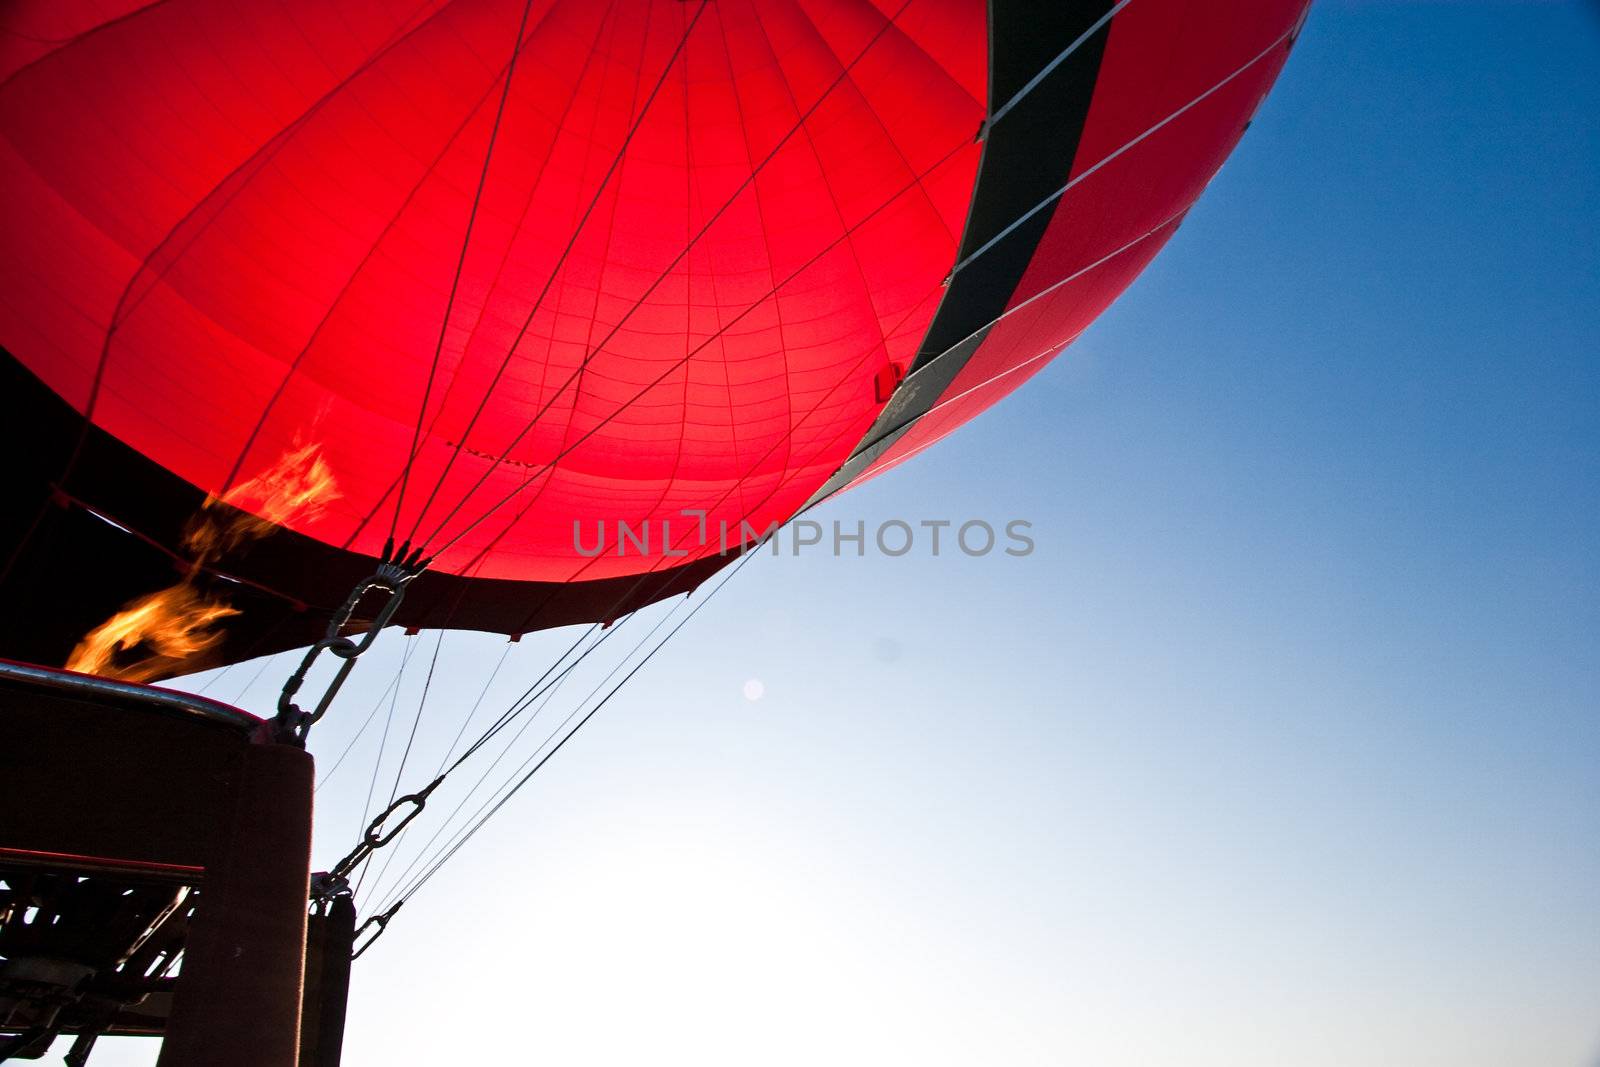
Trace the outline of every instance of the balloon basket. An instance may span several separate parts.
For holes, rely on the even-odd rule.
[[[160,1067],[226,1063],[233,1067],[288,1067],[338,1064],[353,912],[345,901],[316,916],[308,966],[308,901],[313,761],[302,748],[274,742],[261,720],[230,706],[188,694],[0,660],[0,1059],[39,1059],[58,1038],[73,1041],[66,1063],[83,1064],[99,1036],[143,1035],[162,1039]]]

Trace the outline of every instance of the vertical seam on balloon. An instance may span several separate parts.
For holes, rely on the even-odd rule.
[[[446,139],[444,144],[403,199],[317,322],[305,343],[296,354],[280,382],[268,400],[219,490],[218,495],[226,493],[243,468],[244,463],[276,405],[324,329],[354,286],[357,280],[409,208],[420,191],[434,176],[437,168],[475,117],[509,67],[509,62],[490,80],[484,91],[467,111],[462,121]],[[544,23],[542,19],[540,25],[534,28],[532,36],[537,36]]]
[[[255,171],[227,197],[213,218],[219,217],[226,208],[304,125],[339,93],[371,69],[394,49],[424,28],[456,1],[448,0],[438,10],[403,35],[386,43],[343,78],[339,80],[302,112],[278,130],[259,148],[225,175],[185,213],[143,260],[130,279],[112,315],[108,335],[116,332],[138,309],[164,278],[166,274],[187,252],[210,225],[209,221],[202,224],[196,234],[158,275],[151,285],[124,310],[123,303],[128,298],[139,278],[164,247],[226,184],[254,167]]]
[[[750,128],[746,120],[743,98],[738,90],[725,23],[719,10],[717,16],[723,44],[723,57],[728,73],[735,109],[739,116],[740,140],[747,170],[753,175],[759,168],[751,153]],[[785,405],[785,427],[792,425],[793,413],[792,381],[787,348],[787,329],[781,301],[774,300],[780,347],[778,355],[783,367],[784,382],[782,391]],[[726,345],[719,345],[723,353],[724,392],[728,414],[730,436],[736,464],[741,457],[736,406],[734,400],[731,367],[728,361]],[[758,182],[751,182],[750,189],[764,238],[767,232],[766,214]],[[776,288],[777,278],[771,244],[764,239],[760,243],[770,284]],[[720,327],[722,307],[718,303],[718,322]],[[752,4],[750,13],[759,21]],[[741,490],[741,508],[744,499]],[[780,67],[778,78],[783,77]]]
[[[623,157],[634,133],[643,128],[645,114],[676,63],[678,55],[684,53],[690,24],[685,30],[679,46],[663,70],[662,76],[641,109],[638,97],[640,79],[635,78],[629,118],[630,131],[623,148],[616,157],[611,171],[617,178],[618,186],[610,198],[610,218],[604,233],[605,250],[601,257],[601,270],[596,282],[585,348],[592,342],[600,304],[603,299],[606,268],[609,264],[609,250],[616,231],[616,215],[621,203],[620,187]],[[485,559],[489,551],[507,537],[555,480],[558,463],[552,462],[531,498],[473,559]],[[585,357],[575,373],[577,381],[558,450],[563,447],[571,432],[581,402],[583,378],[589,359]],[[644,59],[649,50],[649,17],[641,35],[639,59],[631,69],[642,70]],[[565,260],[556,270],[556,281],[565,286]],[[595,197],[594,206],[598,206],[607,183],[602,183],[601,196]],[[579,229],[587,222],[590,215],[586,213]],[[590,143],[594,142],[591,129]],[[591,356],[599,353],[596,348]]]
[[[585,348],[589,349],[598,322],[599,308],[606,295],[606,276],[612,265],[610,253],[617,231],[617,217],[622,201],[622,188],[626,171],[627,148],[631,146],[631,137],[619,154],[614,174],[615,182],[610,195],[609,212],[603,235],[599,272],[595,286],[594,305],[590,313]],[[693,24],[684,28],[678,49],[670,56],[661,76],[641,108],[638,96],[642,80],[635,76],[628,124],[634,133],[644,128],[647,113],[657,94],[681,59],[686,61],[688,36]],[[572,399],[558,449],[564,447],[579,413],[590,362],[600,354],[597,346],[589,356],[581,360],[577,370]],[[650,44],[651,24],[654,8],[646,10],[645,24],[640,35],[639,57],[633,69],[642,72]],[[559,462],[552,462],[547,476],[533,493],[536,501],[554,483]],[[526,507],[500,536],[507,536],[526,513]]]
[[[477,187],[469,211],[459,255],[441,320],[440,329],[415,422],[411,443],[403,470],[389,529],[389,535],[392,542],[403,508],[411,471],[418,455],[422,431],[460,283],[470,250],[472,234],[485,190],[500,129],[513,84],[516,66],[525,45],[524,37],[534,0],[524,0],[521,18],[513,40],[513,48],[496,114],[490,131]]]
[[[592,50],[585,55],[583,64],[560,116],[555,122],[550,145],[529,187],[515,228],[488,288],[482,305],[463,346],[463,364],[478,336],[488,308],[500,286],[505,270],[511,259],[513,250],[535,200],[546,170],[560,140],[560,134],[578,98],[583,83],[591,66],[595,52]],[[446,383],[439,410],[429,428],[430,435],[434,432],[453,394],[459,374],[459,369],[452,373]],[[601,22],[602,27],[609,23],[617,0],[609,0]]]
[[[717,332],[713,337],[709,338],[699,346],[684,359],[687,360],[705,349],[710,343],[760,306],[773,297],[776,291],[796,278],[818,262],[844,238],[840,238],[809,259],[805,264],[798,268],[787,277],[773,290],[766,294],[760,299],[754,302]],[[635,401],[665,380],[665,374],[659,376],[632,397],[582,438],[571,446],[567,451],[577,448],[586,440]],[[909,184],[888,200],[859,224],[861,225],[886,209],[898,199],[910,190]],[[520,487],[498,501],[476,521],[472,525],[480,523],[519,492]],[[950,161],[964,146],[958,145],[934,166],[930,171]],[[524,488],[544,472],[535,470],[524,482]],[[438,551],[443,552],[450,544],[464,536],[467,531],[462,531]],[[670,368],[666,374],[670,374],[674,368]],[[871,351],[877,351],[875,346]],[[556,460],[562,458],[558,456]]]
[[[928,58],[939,74],[980,109],[985,109],[985,101],[976,97],[938,61],[937,57],[924,48],[905,30],[897,24],[893,27],[895,37]],[[816,29],[815,21],[811,16],[810,12],[803,3],[796,2],[791,5]],[[858,6],[862,6],[872,14],[883,17],[882,9],[869,0],[861,5],[858,0]]]
[[[847,81],[862,103],[863,109],[882,132],[885,140],[901,161],[907,174],[915,174],[915,168],[906,157],[899,144],[875,109],[869,105],[867,95],[851,72],[844,71]],[[811,18],[804,6],[797,4],[796,9],[800,12],[813,35],[835,62],[843,69],[843,61]],[[952,232],[934,200],[924,187],[919,186],[930,212],[950,236],[958,252],[960,235]],[[929,55],[907,35],[896,27],[897,37],[924,55]],[[983,107],[982,102],[977,102],[980,113]],[[763,36],[767,33],[762,23]],[[963,93],[970,99],[970,93]],[[762,22],[757,14],[757,22]]]
[[[584,224],[609,183],[611,175],[618,169],[637,129],[637,124],[628,134],[614,160],[611,169],[602,180],[593,200],[575,229],[568,243],[534,305],[508,350],[506,355],[479,405],[451,456],[435,485],[423,510],[425,514],[443,483],[444,479],[452,468],[462,449],[466,438],[470,433],[500,378],[511,359],[524,334],[530,326],[546,294],[560,272],[567,256],[575,245],[582,231]],[[710,0],[702,0],[685,31],[661,76],[639,117],[638,123],[641,124],[661,83],[670,72],[670,68],[686,45],[688,38]],[[491,473],[510,453],[510,449],[518,443],[526,431],[518,434],[511,444],[502,452],[490,469]],[[412,539],[415,539],[416,530],[420,528],[423,515],[419,515],[417,522],[413,526]],[[460,506],[459,504],[447,514],[443,522],[448,523]],[[569,377],[557,394],[558,397],[574,379]],[[534,417],[534,422],[549,408],[547,403]],[[468,492],[468,497],[483,483],[481,478]],[[435,532],[429,539],[438,536]]]
[[[689,236],[693,230],[694,192],[690,114],[690,100],[691,86],[688,69],[689,56],[686,48],[681,66],[683,79],[684,165],[685,200],[684,234]],[[678,428],[678,440],[672,469],[657,500],[645,513],[646,517],[658,511],[672,494],[682,467],[688,423],[688,405],[691,375],[685,362]],[[694,322],[694,291],[692,267],[692,256],[684,258],[684,346],[686,353],[692,345],[692,333]],[[717,13],[718,25],[722,26],[720,8]]]
[[[576,101],[583,80],[587,75],[591,63],[608,28],[614,29],[610,18],[616,7],[616,0],[610,0],[605,15],[596,29],[595,47],[591,49],[586,57],[583,71],[575,88],[573,97],[569,100],[568,109],[563,112],[563,119],[570,113],[570,109]],[[397,475],[385,490],[372,505],[341,546],[348,549],[362,534],[384,505],[389,495],[397,488],[399,479]],[[464,446],[476,424],[477,419],[482,413],[482,407],[487,404],[489,393],[504,372],[521,340],[520,334],[497,371],[479,404],[479,408],[465,428],[457,445],[457,450]],[[452,464],[447,464],[424,506],[423,514],[428,510],[439,487],[447,477]],[[542,397],[549,365],[549,355],[547,350],[546,360],[542,365],[540,391]],[[557,307],[559,310],[561,295],[565,293],[564,280],[558,293]],[[552,142],[552,156],[555,150],[555,144],[559,139],[560,131],[559,128]],[[434,430],[438,417],[442,416],[443,407],[436,417],[434,425],[430,425],[430,434]],[[530,204],[533,197],[530,191]],[[597,97],[596,108],[599,106]],[[555,280],[552,275],[551,283]]]
[[[916,173],[899,149],[892,136],[867,102],[867,98],[802,7],[797,6],[813,36],[824,52],[833,58],[846,82],[861,102],[862,110],[869,114],[904,166],[906,174],[915,180]],[[882,326],[883,317],[873,297],[872,290],[853,238],[846,232],[844,243],[856,271],[866,303],[879,336],[879,343],[887,361],[888,337]],[[822,185],[838,219],[841,231],[848,231],[849,226],[809,127],[805,126],[803,134],[822,181]],[[778,76],[793,107],[798,111],[798,102],[794,96],[792,87],[779,62],[769,34],[759,12],[753,12],[755,21],[779,72]],[[916,185],[935,217],[940,217],[921,181]]]

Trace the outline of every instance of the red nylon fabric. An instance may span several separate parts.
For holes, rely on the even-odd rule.
[[[926,415],[852,484],[856,484],[909,460],[998,402],[1047,365],[1126,289],[1158,252],[1232,150],[1287,59],[1287,41],[1273,45],[1298,24],[1306,8],[1305,0],[1248,0],[1221,6],[1189,0],[1135,0],[1114,17],[1091,105],[1069,178],[1074,182],[1061,199],[1006,312]]]
[[[930,321],[960,236],[980,151],[973,137],[986,110],[985,8],[973,0],[873,6],[865,0],[533,1],[495,129],[524,7],[520,1],[229,4],[169,0],[153,3],[22,3],[0,15],[0,202],[9,253],[0,264],[0,343],[101,427],[203,490],[222,493],[308,444],[319,447],[339,495],[287,524],[324,542],[375,555],[384,542],[419,413],[423,430],[397,526],[451,546],[434,565],[452,573],[545,581],[602,578],[652,569],[662,554],[582,557],[572,527],[670,518],[686,507],[759,529],[791,515],[844,460],[882,407],[873,384],[890,362],[908,363]]]

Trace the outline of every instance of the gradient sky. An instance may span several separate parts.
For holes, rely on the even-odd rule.
[[[1038,548],[1030,557],[758,558],[406,907],[356,970],[346,1063],[1108,1065],[1590,1065],[1600,1061],[1600,142],[1600,13],[1565,4],[1339,3],[1318,4],[1273,96],[1170,247],[1096,327],[1017,396],[916,461],[823,507],[819,520],[1030,519]],[[375,706],[380,713],[318,798],[319,863],[329,865],[355,841],[384,717],[380,691],[411,646],[391,748],[409,726],[434,638],[384,640],[312,739],[324,773]],[[411,766],[425,779],[505,646],[501,638],[447,636]],[[237,666],[207,691],[265,714],[289,664]],[[500,706],[546,664],[563,633],[514,645],[490,698]],[[518,753],[570,708],[595,676],[559,694]],[[150,1063],[154,1045],[116,1042],[95,1063]]]

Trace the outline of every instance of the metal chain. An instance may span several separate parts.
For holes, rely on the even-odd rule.
[[[330,619],[325,637],[309,648],[298,667],[285,683],[277,703],[277,714],[270,725],[273,735],[277,741],[303,746],[310,728],[323,716],[354,667],[356,659],[368,649],[391,620],[401,603],[407,586],[432,560],[422,558],[422,549],[412,551],[408,541],[395,552],[392,540],[387,542],[375,573],[355,586],[343,604]],[[312,711],[305,712],[294,700],[314,662],[326,651],[343,661]],[[364,599],[374,590],[386,598],[367,630],[358,641],[341,634]]]
[[[397,798],[370,822],[360,843],[329,871],[314,874],[312,881],[312,899],[319,902],[325,902],[336,896],[350,891],[349,876],[377,850],[389,844],[421,813],[434,790],[445,780],[445,775],[440,775],[421,790]],[[400,809],[407,806],[411,809],[391,827],[386,826],[387,821]]]

